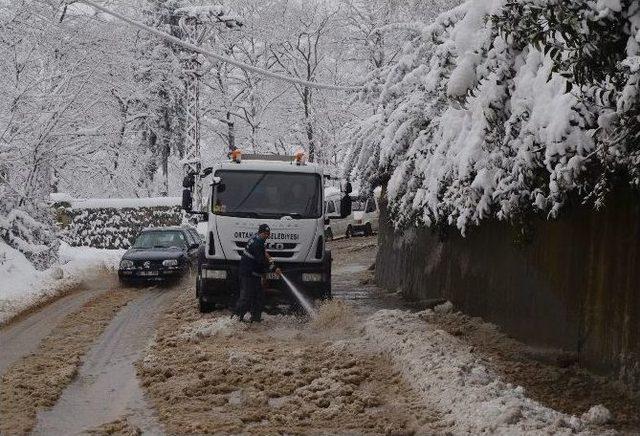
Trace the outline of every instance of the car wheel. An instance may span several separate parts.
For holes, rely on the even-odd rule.
[[[351,226],[348,226],[345,233],[345,237],[347,238],[351,238],[353,235],[353,231]]]
[[[328,242],[329,241],[333,240],[334,236],[333,235],[332,229],[330,227],[325,230],[325,238]]]

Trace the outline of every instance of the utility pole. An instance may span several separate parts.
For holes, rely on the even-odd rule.
[[[200,149],[200,118],[199,113],[201,68],[202,64],[199,53],[195,51],[183,51],[182,58],[186,89],[186,117],[185,136],[186,140],[183,164],[183,171],[185,175],[194,177],[193,203],[199,211],[203,206],[202,184],[200,183],[202,164]],[[223,24],[228,28],[235,28],[243,25],[238,20],[226,16],[224,10],[219,6],[203,6],[201,7],[187,7],[176,9],[179,26],[182,32],[184,41],[194,46],[201,47],[214,24]]]
[[[198,53],[183,51],[182,56],[183,69],[185,77],[186,93],[186,127],[185,138],[186,142],[183,163],[183,171],[185,175],[193,174],[195,178],[194,202],[199,210],[202,206],[202,187],[199,179],[202,165],[200,149],[200,124],[199,109],[200,87],[200,70],[201,64]],[[180,9],[176,11],[179,16],[179,25],[187,42],[200,46],[208,30],[204,23],[199,22],[198,18],[185,13]]]

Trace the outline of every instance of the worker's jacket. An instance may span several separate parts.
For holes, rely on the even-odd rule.
[[[241,256],[239,272],[240,276],[253,276],[260,277],[270,269],[270,264],[266,257],[265,246],[265,242],[258,235],[254,235],[248,242]]]

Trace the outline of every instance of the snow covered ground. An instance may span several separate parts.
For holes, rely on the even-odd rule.
[[[432,317],[451,311],[453,307],[449,303],[418,314],[399,310],[381,310],[369,317],[364,323],[364,334],[369,347],[384,351],[403,374],[405,378],[425,402],[434,404],[444,413],[443,420],[448,430],[456,434],[476,434],[485,432],[501,434],[543,434],[602,433],[605,429],[600,427],[611,420],[611,413],[601,405],[596,405],[580,417],[572,416],[554,410],[528,398],[524,388],[503,382],[474,351],[473,347],[467,346],[460,340],[429,322]]]
[[[59,252],[59,264],[43,271],[36,270],[23,254],[0,240],[0,325],[17,314],[47,299],[52,298],[78,285],[85,279],[89,278],[98,269],[115,269],[125,250],[101,250],[85,247],[71,247],[62,243]]]

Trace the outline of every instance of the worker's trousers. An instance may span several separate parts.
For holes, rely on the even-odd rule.
[[[240,276],[240,282],[241,286],[240,295],[236,307],[235,314],[242,318],[249,310],[251,314],[251,320],[257,322],[261,321],[262,312],[264,307],[264,289],[263,289],[260,277],[252,276]]]

